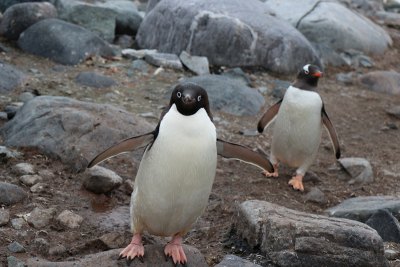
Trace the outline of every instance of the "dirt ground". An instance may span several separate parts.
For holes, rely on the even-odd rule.
[[[364,90],[357,85],[346,86],[338,83],[335,77],[337,73],[354,71],[351,67],[341,68],[328,67],[320,81],[319,91],[325,103],[326,109],[338,133],[343,157],[360,157],[368,159],[372,164],[376,180],[370,185],[348,185],[349,176],[336,163],[328,136],[324,131],[318,156],[310,171],[314,173],[305,182],[305,193],[295,191],[286,184],[295,170],[281,167],[279,178],[265,178],[256,167],[236,161],[219,158],[217,172],[208,208],[185,239],[185,243],[195,246],[203,253],[211,267],[221,261],[224,255],[233,253],[256,261],[264,265],[268,265],[268,260],[254,253],[235,237],[231,230],[237,204],[250,199],[264,200],[298,210],[320,214],[327,208],[333,206],[350,197],[376,195],[400,195],[400,188],[397,183],[399,177],[384,175],[384,170],[400,174],[399,154],[400,134],[400,120],[386,114],[386,108],[400,105],[400,97],[381,94]],[[40,169],[46,169],[55,173],[54,178],[45,180],[49,187],[45,193],[29,194],[29,200],[8,208],[13,218],[32,211],[34,207],[55,207],[59,210],[70,209],[86,218],[78,230],[66,230],[53,222],[41,231],[28,226],[15,231],[10,225],[0,228],[0,263],[6,264],[6,257],[11,255],[6,246],[15,240],[24,245],[27,253],[12,254],[21,260],[37,256],[54,261],[64,260],[104,250],[104,246],[95,240],[103,234],[114,231],[125,234],[130,239],[128,227],[98,227],[87,222],[106,216],[116,208],[129,206],[130,192],[122,186],[108,195],[96,195],[88,192],[82,188],[83,174],[73,174],[59,161],[48,157],[33,149],[21,149],[24,153],[23,158],[0,163],[0,180],[18,184],[18,178],[9,169],[18,162],[28,162]],[[147,75],[129,72],[130,60],[107,61],[95,58],[75,67],[61,66],[50,61],[25,54],[12,47],[10,52],[0,54],[0,60],[16,66],[33,77],[26,86],[7,95],[0,96],[0,110],[11,102],[18,101],[18,96],[21,92],[37,89],[41,95],[57,95],[122,106],[129,111],[139,114],[151,112],[158,116],[161,112],[160,108],[168,102],[164,96],[168,87],[174,84],[182,77],[192,75],[188,72],[165,70],[155,76],[153,67]],[[272,131],[268,130],[263,135],[247,136],[240,134],[244,130],[255,130],[258,120],[267,107],[277,100],[266,94],[266,107],[255,117],[240,117],[214,112],[215,121],[220,138],[269,152]],[[80,71],[94,71],[112,76],[120,85],[105,89],[82,88],[73,81]],[[375,66],[371,69],[356,69],[361,72],[373,70],[394,70],[400,72],[399,33],[391,29],[395,44],[384,56],[374,58]],[[137,161],[133,163],[126,155],[108,161],[103,165],[115,171],[125,179],[133,179],[137,168]],[[32,242],[37,236],[44,236],[52,246],[63,244],[68,252],[60,256],[41,255]],[[294,76],[284,77],[274,77],[261,70],[246,70],[255,87],[266,86],[271,79],[293,80]],[[321,204],[305,201],[304,197],[309,190],[316,186],[325,193],[327,204]],[[154,242],[159,239],[148,237],[146,242]],[[155,124],[157,119],[147,118]],[[2,40],[8,47],[13,45]]]

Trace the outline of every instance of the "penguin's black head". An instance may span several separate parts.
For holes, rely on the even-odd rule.
[[[208,96],[206,90],[199,86],[195,84],[191,83],[185,83],[181,84],[178,84],[174,89],[171,95],[170,106],[174,104],[176,105],[177,109],[182,115],[189,116],[195,114],[199,109],[204,108],[208,114],[211,120],[212,118],[209,106]]]
[[[317,66],[309,64],[307,64],[300,70],[297,76],[297,81],[295,81],[301,83],[295,86],[298,88],[303,89],[312,89],[312,88],[317,86],[319,78],[322,77],[323,73],[321,71]]]

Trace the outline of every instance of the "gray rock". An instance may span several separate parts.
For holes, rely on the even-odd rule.
[[[374,64],[373,60],[369,57],[363,54],[362,52],[351,49],[350,50],[346,50],[346,51],[339,54],[344,63],[350,66],[352,66],[356,68],[362,67],[369,68],[374,66]],[[340,65],[338,64],[337,64],[335,65]]]
[[[363,75],[359,77],[359,83],[365,88],[376,92],[383,93],[390,95],[400,95],[400,73],[393,71],[374,71]]]
[[[133,49],[123,49],[121,52],[122,56],[131,59],[144,59],[145,56],[149,54],[152,54],[157,53],[157,50],[153,49],[143,49],[139,50]]]
[[[53,246],[49,248],[48,254],[51,256],[59,256],[63,255],[67,252],[67,248],[66,250],[65,246],[59,244],[54,246]]]
[[[24,74],[24,73],[13,66],[6,63],[0,62],[0,93],[4,94],[9,92],[13,90],[18,87],[20,87],[27,81],[28,77],[28,76]]]
[[[366,184],[370,183],[374,181],[374,175],[372,169],[372,167],[367,159],[361,158],[342,158],[338,159],[338,161],[343,168],[350,174],[352,178],[348,183],[351,184]]]
[[[62,267],[85,266],[109,267],[110,266],[119,266],[118,256],[122,249],[115,249],[86,256],[76,261],[58,262],[50,262],[36,258],[28,259],[27,265],[31,267]],[[145,252],[146,254],[144,264],[136,260],[134,267],[141,267],[152,266],[163,267],[172,267],[174,263],[165,260],[164,251],[164,245],[145,245]],[[194,247],[183,245],[184,250],[188,260],[187,267],[208,267],[203,255]]]
[[[75,229],[80,227],[80,226],[83,221],[83,217],[77,214],[76,214],[69,210],[65,210],[57,217],[57,221],[62,225],[71,229]]]
[[[135,42],[134,38],[132,36],[126,35],[117,35],[114,40],[113,44],[118,46],[122,49],[130,48],[130,47],[134,46]]]
[[[108,0],[104,3],[99,3],[98,6],[104,7],[113,11],[116,13],[116,26],[115,30],[116,34],[136,35],[136,34],[143,19],[143,17],[138,10],[136,6],[132,1],[124,0]]]
[[[17,44],[23,51],[50,59],[56,62],[67,65],[76,65],[83,61],[90,56],[98,55],[106,57],[111,57],[116,54],[109,44],[93,33],[79,26],[57,19],[46,19],[38,22],[30,27],[21,34]]]
[[[183,64],[185,66],[190,70],[196,74],[199,75],[209,74],[209,65],[207,57],[205,57],[193,56],[186,52],[187,51],[182,51],[179,57]]]
[[[376,231],[364,224],[354,221],[311,214],[288,209],[265,201],[252,200],[241,203],[236,216],[236,230],[240,237],[246,240],[251,247],[258,248],[278,266],[349,266],[389,266],[384,255],[383,241]]]
[[[261,267],[260,265],[256,264],[253,263],[247,260],[246,260],[234,255],[226,255],[223,259],[219,264],[215,265],[215,267]]]
[[[43,0],[3,0],[1,1],[0,2],[0,12],[2,12],[7,11],[5,10],[13,5],[26,2],[43,2]]]
[[[82,72],[78,74],[78,75],[75,79],[75,81],[79,84],[91,87],[98,88],[105,88],[110,87],[117,84],[116,81],[109,77],[104,75],[93,72]]]
[[[33,165],[29,163],[18,163],[12,167],[13,172],[18,175],[28,175],[35,174],[35,170]]]
[[[30,187],[30,191],[33,193],[44,193],[48,192],[50,187],[49,185],[45,183],[40,182],[38,183],[37,183]]]
[[[141,118],[116,107],[79,101],[63,97],[38,96],[25,104],[17,114],[14,119],[6,123],[0,130],[5,145],[15,147],[35,147],[40,149],[44,153],[53,157],[60,158],[63,163],[66,164],[76,171],[80,171],[85,169],[89,160],[105,149],[123,139],[148,132],[155,128]]]
[[[3,182],[0,182],[0,204],[3,205],[12,205],[21,202],[27,197],[27,193],[22,189],[19,187],[15,185]]]
[[[398,0],[385,0],[387,1],[383,1],[384,7],[385,10],[396,13],[399,13],[400,9],[400,4]]]
[[[105,234],[99,238],[106,246],[109,249],[114,249],[122,247],[126,244],[126,236],[121,234],[117,232],[113,232]]]
[[[4,226],[4,225],[8,224],[8,223],[10,219],[10,215],[9,211],[4,209],[0,209],[0,226]]]
[[[393,116],[399,119],[400,119],[400,106],[396,106],[394,107],[393,107],[386,109],[386,111],[388,114]]]
[[[270,86],[272,89],[271,94],[273,97],[281,99],[282,98],[286,92],[287,88],[291,85],[291,82],[287,81],[279,80],[280,79],[275,79],[270,82]]]
[[[388,249],[386,250],[385,251],[385,257],[389,260],[395,260],[399,258],[400,254],[400,252],[392,249]]]
[[[56,209],[54,208],[45,209],[35,208],[29,215],[27,218],[27,222],[35,228],[38,229],[43,228],[49,225],[50,222],[53,218],[56,212]]]
[[[322,65],[312,45],[292,26],[288,23],[271,15],[271,10],[258,0],[222,0],[218,1],[206,0],[171,0],[169,1],[160,1],[146,16],[140,26],[136,39],[139,47],[157,50],[166,53],[171,53],[179,55],[181,51],[185,51],[192,55],[207,57],[211,65],[232,67],[241,66],[261,66],[272,72],[281,73],[295,73],[307,62]]]
[[[21,230],[23,227],[27,225],[27,224],[23,218],[15,218],[11,220],[11,224],[13,228],[17,230]]]
[[[41,176],[37,175],[24,175],[19,178],[19,180],[20,182],[27,186],[32,186],[43,180],[43,178]]]
[[[50,245],[48,241],[46,239],[42,238],[38,237],[40,238],[35,238],[32,243],[36,251],[43,255],[47,255],[49,250]]]
[[[354,82],[355,76],[356,75],[352,72],[348,73],[340,73],[336,74],[336,80],[342,84],[347,85],[352,85]]]
[[[362,15],[347,8],[343,5],[335,1],[306,0],[302,1],[290,0],[286,1],[274,0],[269,0],[265,3],[278,17],[288,21],[301,32],[311,43],[315,44],[325,62],[337,65],[333,54],[337,54],[343,51],[354,50],[360,51],[366,54],[383,54],[386,49],[392,44],[391,38],[384,30]],[[377,38],[369,38],[374,35]]]
[[[114,172],[110,170],[100,166],[94,166],[88,170],[88,175],[85,180],[83,184],[86,189],[95,193],[99,194],[103,193],[107,193],[118,187],[122,184],[123,180],[121,177]]]
[[[384,9],[383,1],[379,0],[338,0],[347,6],[351,8],[356,10],[361,13],[368,16],[376,14],[376,12],[383,11]]]
[[[117,14],[114,10],[107,8],[94,4],[87,3],[79,1],[58,1],[56,4],[60,14],[59,15],[60,19],[61,19],[80,26],[94,33],[103,39],[109,42],[113,41],[115,36],[116,20]]]
[[[372,228],[375,229],[385,242],[393,242],[400,243],[400,226],[399,222],[389,211],[385,210],[378,210],[364,223],[368,225]]]
[[[314,187],[310,189],[310,190],[304,197],[305,202],[309,201],[310,202],[314,202],[320,204],[325,204],[327,203],[327,199],[324,193],[317,187]]]
[[[149,70],[150,65],[145,61],[141,59],[137,59],[133,61],[130,67],[132,68],[130,69],[141,71],[139,72],[147,73]]]
[[[144,58],[147,63],[160,67],[170,68],[175,69],[183,69],[182,63],[177,55],[173,54],[163,53],[159,53],[158,52],[154,53],[146,54]]]
[[[32,25],[41,20],[49,18],[57,18],[57,11],[55,7],[49,2],[37,3],[28,2],[14,5],[7,9],[3,16],[0,25],[0,35],[1,35],[11,40],[17,40],[22,32],[24,31]]]
[[[7,261],[8,267],[24,267],[26,266],[24,262],[20,260],[13,256],[9,256],[8,258],[7,256]]]
[[[264,97],[255,89],[248,87],[245,82],[222,75],[213,75],[203,75],[184,79],[181,83],[194,83],[203,87],[207,92],[209,96],[211,110],[216,111],[220,111],[238,116],[249,115],[256,115],[265,103]]]
[[[15,241],[11,243],[7,246],[7,247],[10,252],[15,253],[20,253],[25,252],[25,248],[19,243]]]
[[[366,197],[357,197],[348,199],[344,201],[338,205],[330,208],[325,211],[329,216],[337,217],[346,218],[359,221],[364,222],[378,210],[387,209],[396,216],[400,215],[400,198],[392,196],[370,196]]]
[[[19,101],[23,102],[24,103],[32,99],[38,95],[33,94],[35,93],[29,92],[25,92],[21,93],[18,97]]]
[[[391,12],[390,12],[381,11],[374,14],[374,18],[383,24],[391,28],[393,28],[400,29],[400,14]]]
[[[12,150],[4,146],[0,146],[0,159],[13,159],[20,158],[22,155],[23,154],[15,150]]]

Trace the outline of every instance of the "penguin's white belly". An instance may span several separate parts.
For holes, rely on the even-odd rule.
[[[285,95],[276,118],[273,132],[272,149],[273,156],[280,161],[292,167],[300,167],[304,165],[310,165],[314,160],[317,153],[321,138],[322,124],[321,117],[322,101],[320,97],[317,93],[310,91],[300,90],[291,86],[288,89]]]
[[[215,128],[204,109],[200,109],[197,113],[191,116],[182,116],[173,105],[161,122],[159,134],[150,150],[146,151],[141,162],[135,182],[135,189],[132,194],[131,207],[132,225],[134,232],[145,230],[152,234],[163,236],[170,236],[181,232],[185,233],[202,213],[207,205],[215,175],[217,158],[216,143],[216,133]]]

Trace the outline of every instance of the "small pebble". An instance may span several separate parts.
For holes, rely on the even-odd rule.
[[[16,253],[20,253],[25,252],[25,248],[19,243],[15,241],[13,242],[12,243],[7,246],[9,247],[7,247],[10,252]]]

